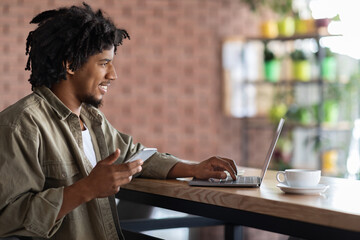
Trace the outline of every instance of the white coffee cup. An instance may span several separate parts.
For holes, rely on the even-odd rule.
[[[312,187],[317,186],[319,182],[321,177],[321,170],[296,169],[287,169],[284,171],[279,171],[276,176],[277,182],[282,183],[291,187]],[[283,180],[279,178],[281,177],[279,176],[283,176]]]

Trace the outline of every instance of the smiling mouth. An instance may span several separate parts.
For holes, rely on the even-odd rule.
[[[104,93],[106,93],[110,84],[110,82],[104,82],[100,84],[99,87]]]

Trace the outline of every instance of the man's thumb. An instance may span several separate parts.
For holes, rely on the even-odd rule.
[[[120,155],[120,150],[117,148],[115,151],[102,161],[106,164],[109,165],[113,164],[116,160],[117,160]]]

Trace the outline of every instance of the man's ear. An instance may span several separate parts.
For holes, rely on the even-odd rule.
[[[69,65],[70,67],[70,63],[68,62],[66,62],[66,70],[67,74],[74,75],[74,71],[70,69]]]

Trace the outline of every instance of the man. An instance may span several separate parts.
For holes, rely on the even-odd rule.
[[[33,93],[20,100],[0,113],[0,237],[13,236],[26,236],[35,239],[123,239],[118,225],[114,197],[122,185],[129,183],[134,175],[143,177],[156,178],[196,177],[201,179],[226,177],[226,171],[236,178],[236,166],[232,160],[214,157],[196,164],[188,164],[169,154],[157,153],[143,164],[142,160],[126,163],[128,159],[145,146],[133,143],[132,138],[115,130],[98,109],[110,85],[117,77],[113,62],[117,47],[129,36],[125,30],[117,29],[110,19],[104,17],[101,11],[94,12],[85,2],[81,7],[75,6],[42,12],[32,20],[38,27],[29,33],[26,45],[26,52],[29,56],[26,69],[31,71],[30,81]]]

